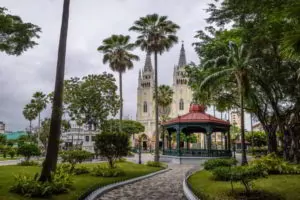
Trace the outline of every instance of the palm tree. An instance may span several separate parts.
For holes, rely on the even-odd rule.
[[[228,55],[224,55],[212,60],[207,61],[204,66],[209,63],[214,63],[214,67],[220,68],[220,70],[209,75],[201,82],[200,87],[201,88],[208,85],[210,82],[223,83],[218,81],[225,77],[231,77],[237,83],[240,101],[241,126],[241,132],[242,154],[242,165],[246,165],[247,163],[246,151],[245,140],[245,134],[244,111],[244,99],[247,93],[248,89],[248,80],[251,73],[252,67],[253,62],[254,64],[254,59],[251,58],[251,54],[246,49],[244,45],[238,46],[234,43],[230,43]]]
[[[23,110],[23,114],[26,120],[27,119],[30,123],[29,127],[30,131],[29,131],[31,134],[32,130],[32,122],[35,118],[36,120],[36,118],[38,114],[34,105],[30,103],[31,104],[26,104]]]
[[[61,130],[62,107],[63,97],[63,91],[64,79],[65,65],[66,49],[68,28],[69,14],[70,0],[64,0],[63,9],[62,20],[58,53],[57,65],[56,74],[55,87],[53,101],[52,111],[50,128],[50,132],[48,141],[47,152],[39,180],[42,182],[51,181],[51,172],[54,172],[56,169],[58,154],[60,140]]]
[[[41,123],[40,116],[41,112],[45,109],[46,109],[48,101],[48,96],[42,92],[35,92],[33,95],[33,100],[32,98],[31,103],[35,106],[36,110],[38,113],[38,127],[40,128]]]
[[[181,27],[169,20],[167,16],[160,16],[157,14],[151,14],[140,18],[139,20],[135,21],[133,26],[128,30],[134,31],[139,33],[136,43],[141,49],[149,53],[154,53],[155,69],[155,96],[157,96],[158,90],[158,71],[157,58],[157,54],[161,54],[169,50],[172,46],[178,42],[178,38],[176,35],[177,30]],[[159,160],[159,143],[158,120],[158,103],[156,98],[155,101],[155,134],[156,132],[155,155],[154,160],[158,162]]]
[[[118,35],[112,35],[112,36],[103,40],[102,45],[98,47],[98,51],[104,54],[103,61],[104,64],[109,63],[110,68],[114,71],[118,72],[119,74],[119,79],[120,101],[120,121],[122,121],[123,111],[123,104],[122,83],[122,74],[126,72],[127,69],[132,69],[133,67],[133,62],[131,61],[138,61],[139,57],[136,55],[131,53],[131,51],[135,48],[135,44],[131,43],[130,42],[130,36]],[[120,123],[120,130],[121,128],[121,124],[123,123]]]
[[[173,96],[174,92],[170,86],[166,85],[160,85],[158,88],[158,96],[157,100],[159,108],[159,112],[160,122],[162,123],[168,120],[169,119],[169,115],[171,110],[170,106],[173,100]],[[164,144],[165,132],[165,131],[163,127],[162,128],[162,134],[163,142]],[[154,101],[155,99],[155,91],[153,95]],[[168,140],[169,142],[169,138],[167,138]]]

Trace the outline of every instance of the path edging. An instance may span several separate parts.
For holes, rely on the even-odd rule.
[[[192,191],[187,181],[189,177],[199,170],[200,169],[194,168],[190,170],[185,174],[185,176],[183,182],[183,190],[185,197],[189,200],[200,200]]]
[[[141,180],[146,179],[151,177],[168,171],[172,169],[167,168],[167,169],[160,170],[156,172],[151,173],[146,175],[134,178],[128,180],[115,183],[107,185],[103,187],[101,187],[97,189],[92,192],[86,197],[85,196],[84,200],[94,200],[103,194],[111,190],[119,187],[125,185],[133,183]]]

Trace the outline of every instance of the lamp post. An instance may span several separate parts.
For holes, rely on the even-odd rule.
[[[254,155],[254,147],[253,149],[254,145],[254,139],[253,126],[252,117],[252,113],[250,113],[250,121],[251,131],[251,135],[252,139],[251,137],[251,142],[252,146],[251,144],[252,148],[252,155]]]

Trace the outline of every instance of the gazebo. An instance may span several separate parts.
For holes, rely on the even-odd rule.
[[[195,104],[191,104],[189,111],[189,113],[177,117],[163,123],[162,126],[168,133],[168,137],[163,136],[162,149],[162,153],[161,160],[176,163],[198,163],[210,158],[223,157],[231,157],[232,154],[230,149],[230,125],[229,121],[222,120],[205,113],[206,106]],[[204,133],[204,143],[203,147],[199,148],[189,148],[189,144],[187,141],[183,146],[180,138],[182,134],[188,136],[194,133]],[[214,133],[220,133],[224,136],[225,142],[222,149],[212,148],[212,139],[211,135]],[[172,148],[171,143],[172,134],[176,134],[176,149]],[[166,137],[168,146],[166,148],[165,142]]]

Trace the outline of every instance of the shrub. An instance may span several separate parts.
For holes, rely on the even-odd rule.
[[[83,174],[88,174],[90,172],[88,167],[84,166],[78,166],[74,168],[74,174],[78,175]]]
[[[30,161],[24,160],[26,161],[23,161],[17,164],[17,165],[22,166],[38,166],[39,164],[39,163],[34,161]]]
[[[67,151],[63,151],[61,154],[62,160],[63,162],[67,162],[71,164],[70,172],[72,172],[74,169],[76,164],[78,163],[82,163],[83,161],[88,159],[92,157],[93,155],[93,154],[87,151],[81,150],[71,150]]]
[[[212,170],[214,180],[223,181],[230,181],[231,179],[231,168],[229,167],[217,167]]]
[[[268,172],[268,174],[290,174],[299,173],[300,170],[295,166],[291,165],[283,160],[283,159],[279,157],[274,153],[270,154],[268,154],[268,155],[255,160],[250,163],[251,166],[254,166],[259,168]]]
[[[110,168],[103,166],[99,165],[95,167],[94,167],[92,171],[92,175],[94,176],[109,177],[116,177],[125,175],[125,173],[122,169],[116,168]]]
[[[228,159],[213,159],[207,160],[204,164],[204,169],[207,170],[213,170],[214,168],[221,167],[229,167],[233,165],[236,165],[237,164],[237,160],[232,158]]]
[[[117,132],[112,132],[106,131],[97,135],[96,138],[95,142],[95,146],[98,151],[100,156],[107,158],[110,168],[114,168],[116,160],[122,157],[127,155],[129,151],[129,139],[128,135],[123,133]]]
[[[32,156],[39,156],[41,154],[40,150],[37,145],[33,144],[21,144],[23,145],[19,146],[17,150],[18,154],[24,156],[26,161],[29,161]]]
[[[13,192],[21,195],[27,197],[48,197],[54,194],[59,194],[68,192],[72,185],[71,175],[62,170],[58,168],[57,168],[56,172],[52,175],[52,182],[39,182],[38,179],[39,178],[39,174],[37,174],[33,177],[25,174],[20,174],[16,176],[15,177],[15,182],[9,190]]]
[[[11,158],[15,158],[14,157],[16,153],[15,149],[11,148],[8,152],[8,153]]]
[[[116,161],[121,162],[126,162],[128,160],[125,158],[120,158]]]
[[[146,164],[147,166],[156,167],[162,167],[165,165],[163,163],[159,162],[152,161],[148,161]]]
[[[261,169],[261,168],[254,166],[237,166],[239,167],[235,167],[231,168],[231,175],[230,180],[233,181],[240,181],[244,187],[245,188],[245,192],[248,193],[251,191],[252,187],[252,181],[259,178],[268,176],[267,175],[267,172],[262,170]]]

